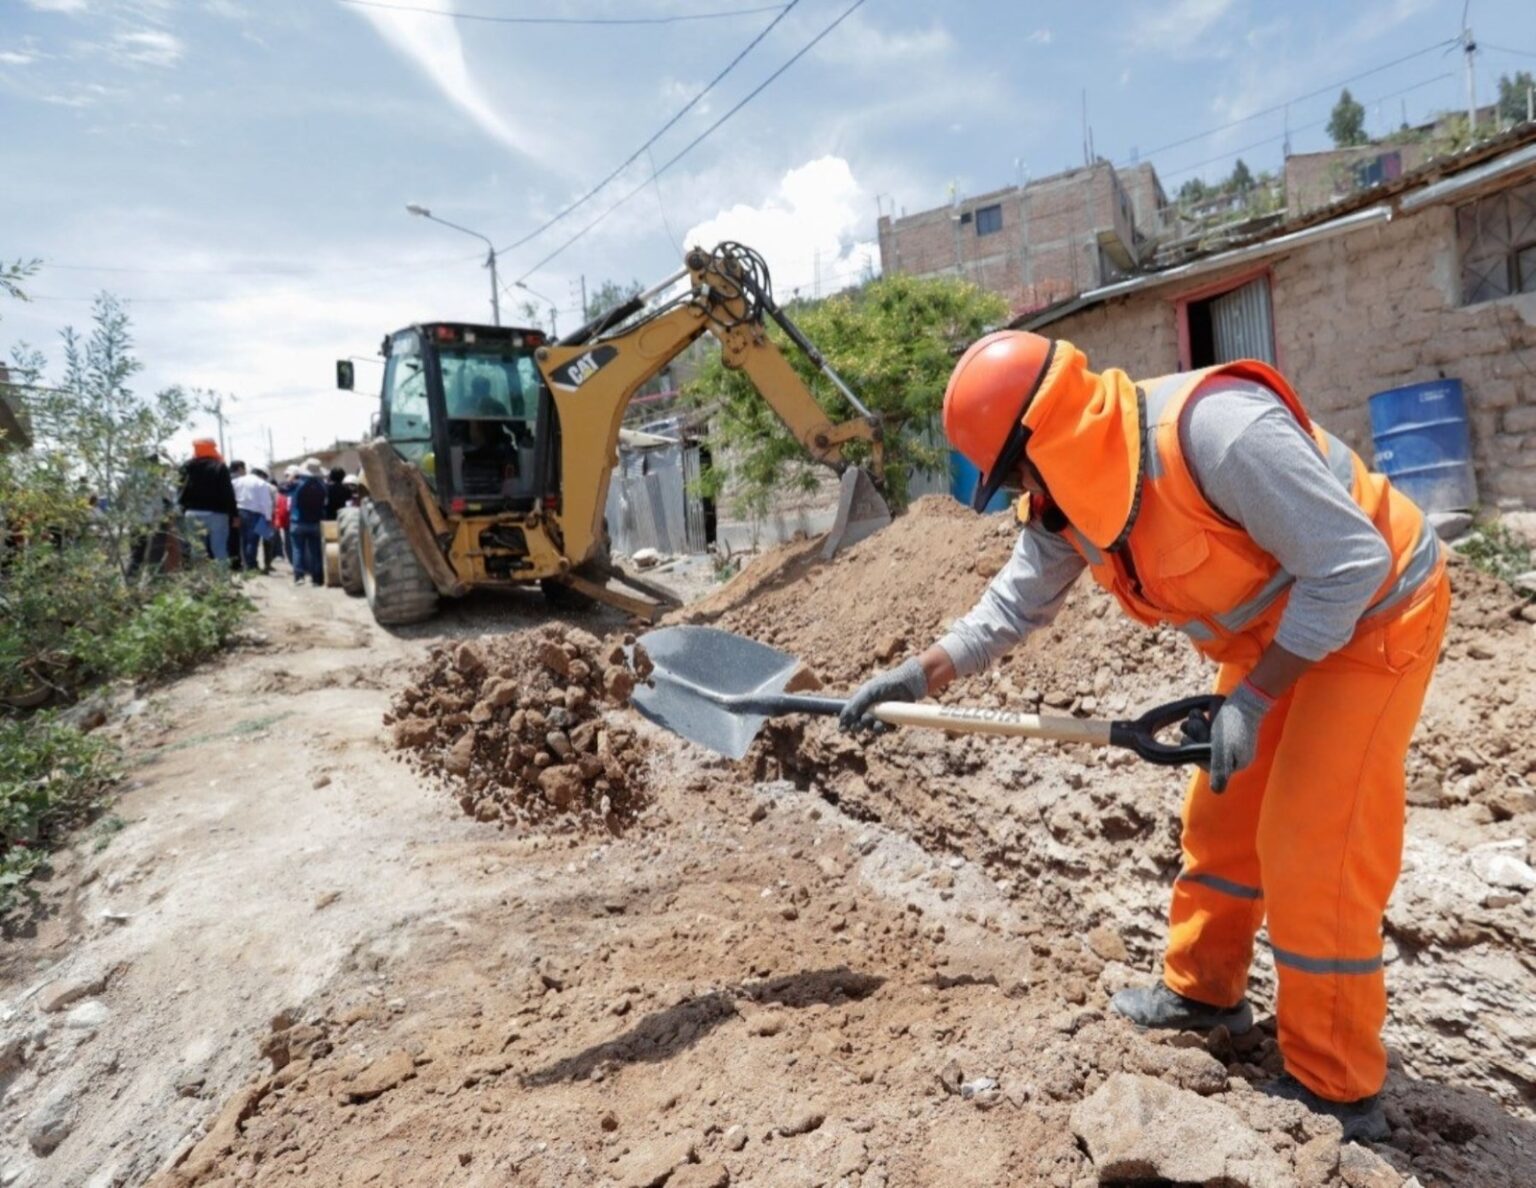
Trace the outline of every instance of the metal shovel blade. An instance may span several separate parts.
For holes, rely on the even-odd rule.
[[[796,658],[750,639],[710,627],[683,625],[662,628],[639,637],[655,668],[648,684],[637,685],[630,700],[643,715],[665,729],[730,758],[743,758],[768,715],[751,712],[728,700],[780,694],[800,663]]]
[[[828,560],[840,550],[854,544],[890,524],[892,519],[889,507],[867,472],[858,467],[850,467],[842,473],[837,513],[822,550],[822,560]]]

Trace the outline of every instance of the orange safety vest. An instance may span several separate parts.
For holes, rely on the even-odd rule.
[[[1295,579],[1241,528],[1214,509],[1202,494],[1184,455],[1179,432],[1180,417],[1198,386],[1213,375],[1225,375],[1256,382],[1275,393],[1315,442],[1335,480],[1345,487],[1391,548],[1393,567],[1362,617],[1356,633],[1404,611],[1432,591],[1445,563],[1437,536],[1420,510],[1382,475],[1373,473],[1344,442],[1311,421],[1292,388],[1274,368],[1257,361],[1240,361],[1136,383],[1136,395],[1142,407],[1141,461],[1129,527],[1114,548],[1101,549],[1069,523],[1064,531],[1100,586],[1113,594],[1130,616],[1147,625],[1170,624],[1188,635],[1199,651],[1213,660],[1251,666],[1273,639]]]

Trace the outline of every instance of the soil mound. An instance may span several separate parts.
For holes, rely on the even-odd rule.
[[[434,649],[393,703],[384,721],[391,726],[394,744],[419,771],[441,779],[456,795],[464,811],[485,822],[522,823],[562,818],[621,828],[645,806],[646,746],[632,731],[604,720],[603,704],[625,704],[637,677],[648,673],[649,661],[639,648],[632,669],[623,643],[604,643],[580,628],[550,625],[535,632],[442,645]]]

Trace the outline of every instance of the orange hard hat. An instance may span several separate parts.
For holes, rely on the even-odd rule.
[[[1024,414],[1049,370],[1055,350],[1055,341],[1031,332],[1006,330],[986,334],[965,351],[951,375],[943,401],[942,420],[947,439],[981,472],[972,507],[982,510],[1019,464],[1029,435],[1023,423]]]

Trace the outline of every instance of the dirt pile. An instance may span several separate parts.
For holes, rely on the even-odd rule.
[[[646,747],[631,729],[604,721],[603,706],[625,704],[636,680],[650,670],[642,648],[636,652],[633,669],[620,642],[603,643],[583,629],[549,624],[535,632],[438,645],[394,700],[387,718],[395,745],[420,772],[441,779],[456,795],[464,811],[486,822],[521,823],[554,820],[599,822],[614,830],[631,821],[645,805]]]

